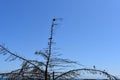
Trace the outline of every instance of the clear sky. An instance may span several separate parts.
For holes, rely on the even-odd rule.
[[[55,27],[54,33],[54,42],[56,42],[55,47],[59,48],[58,53],[62,54],[62,57],[77,61],[87,67],[92,68],[93,65],[96,65],[96,68],[99,69],[104,70],[104,69],[112,74],[116,75],[120,75],[120,70],[119,72],[120,66],[119,62],[120,60],[120,1],[118,0],[0,0],[0,43],[2,44],[4,43],[11,51],[20,55],[28,59],[39,59],[39,57],[34,56],[34,52],[37,50],[42,50],[48,46],[47,44],[49,35],[52,18],[56,17],[57,18],[63,18],[63,20],[58,22],[60,24],[59,25]],[[19,59],[18,61],[10,62],[5,62],[6,56],[0,55],[0,71],[3,72],[13,70],[19,67]]]

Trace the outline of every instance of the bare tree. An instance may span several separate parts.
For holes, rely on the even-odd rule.
[[[57,55],[56,57],[52,51],[53,37],[53,33],[54,27],[56,24],[56,20],[59,20],[55,18],[52,20],[52,24],[51,27],[49,40],[48,45],[48,49],[47,49],[44,51],[36,51],[35,54],[38,55],[42,56],[45,60],[46,61],[42,63],[46,63],[44,65],[45,67],[44,71],[45,69],[45,80],[46,80],[50,79],[51,75],[52,74],[53,80],[54,80],[54,68],[57,69],[61,70],[59,68],[68,66],[68,64],[77,64],[77,62],[66,59],[58,58]],[[52,69],[52,72],[51,71]]]
[[[93,74],[98,74],[106,76],[106,78],[108,78],[110,80],[118,80],[118,78],[113,75],[110,74],[104,70],[102,71],[103,70],[91,69],[86,68],[82,68],[80,69],[76,69],[70,70],[66,72],[61,73],[59,76],[56,76],[55,80],[60,80],[58,79],[62,80],[60,79],[65,79],[69,80],[67,79],[71,80],[76,78],[80,78],[82,72],[85,72]]]
[[[110,74],[103,70],[102,72],[102,70],[92,69],[82,68],[78,69],[66,70],[68,71],[64,70],[68,68],[68,64],[76,64],[78,63],[67,59],[64,59],[55,57],[51,57],[48,65],[47,74],[47,80],[49,79],[50,80],[50,79],[57,80],[63,79],[68,80],[72,80],[76,78],[80,78],[81,76],[81,72],[88,72],[92,74],[96,74],[105,75],[108,79],[113,80],[117,80],[118,78]],[[9,50],[3,46],[1,44],[0,46],[0,53],[3,54],[9,54],[13,56],[20,59],[23,60],[23,63],[21,68],[17,70],[12,71],[9,73],[4,73],[0,74],[1,75],[5,75],[5,76],[7,75],[10,80],[16,80],[20,78],[23,80],[33,80],[31,79],[36,77],[38,78],[45,79],[45,75],[46,63],[42,62],[43,61],[32,60],[28,60],[21,57],[13,53]],[[46,61],[47,59],[47,53],[38,52],[35,54],[40,55],[45,58]],[[12,59],[11,57],[10,61]],[[46,58],[45,56],[46,54]]]
[[[13,61],[17,59],[23,60],[22,61],[23,63],[20,69],[9,72],[11,73],[6,73],[7,74],[3,73],[3,75],[7,76],[5,75],[8,74],[6,75],[10,77],[8,78],[11,78],[15,80],[17,79],[15,78],[28,78],[31,76],[28,74],[33,74],[31,75],[36,74],[40,76],[42,73],[42,78],[44,76],[44,72],[41,68],[40,65],[42,65],[44,64],[40,62],[40,61],[36,63],[38,64],[35,64],[35,60],[29,60],[22,57],[12,52],[8,49],[2,45],[0,45],[0,54],[7,55],[7,54],[11,57],[6,58],[8,59],[6,60]],[[36,73],[35,71],[36,69],[37,71]],[[32,72],[34,71],[35,73]],[[38,65],[39,64],[39,67]]]
[[[7,75],[10,79],[12,78],[13,80],[17,80],[18,78],[22,78],[24,80],[32,80],[32,78],[36,78],[34,77],[45,79],[43,80],[48,80],[53,79],[51,80],[67,79],[71,80],[82,76],[79,74],[83,71],[88,72],[94,74],[98,74],[96,73],[102,74],[106,76],[111,80],[116,80],[118,79],[114,76],[104,71],[95,69],[96,68],[92,69],[89,69],[85,68],[75,69],[75,68],[73,69],[68,67],[71,67],[71,65],[77,65],[85,67],[83,65],[76,62],[77,61],[72,61],[68,59],[64,59],[59,57],[60,56],[56,54],[52,51],[53,49],[52,50],[53,38],[53,31],[55,24],[56,26],[56,20],[58,20],[54,18],[52,21],[52,23],[51,27],[49,40],[48,44],[48,48],[45,50],[41,51],[37,51],[36,50],[35,55],[39,55],[44,58],[44,61],[33,60],[29,60],[22,57],[16,54],[15,54],[8,49],[6,48],[2,45],[0,45],[0,54],[6,55],[7,54],[11,55],[13,56],[8,59],[11,61],[16,59],[20,59],[23,60],[23,63],[20,69],[9,72],[11,73],[6,73],[0,74],[1,75]]]

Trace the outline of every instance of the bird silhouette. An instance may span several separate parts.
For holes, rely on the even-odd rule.
[[[96,69],[96,66],[94,64],[93,68]]]

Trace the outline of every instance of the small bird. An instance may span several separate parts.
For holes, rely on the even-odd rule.
[[[96,66],[94,64],[93,68],[96,69]]]

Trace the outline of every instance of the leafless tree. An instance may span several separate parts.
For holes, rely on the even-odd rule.
[[[98,74],[102,75],[102,74],[106,76],[108,79],[113,80],[117,80],[117,77],[114,76],[110,74],[105,71],[94,69],[81,68],[79,69],[65,70],[69,67],[70,67],[71,64],[75,64],[79,65],[78,64],[77,62],[66,59],[64,59],[56,57],[52,57],[52,55],[51,53],[51,57],[48,65],[47,66],[48,70],[47,68],[48,72],[47,70],[47,80],[50,79],[48,80],[52,79],[55,80],[64,79],[71,80],[75,78],[80,78],[81,76],[81,72],[88,72],[92,74]],[[1,75],[6,75],[10,78],[8,79],[17,80],[18,78],[22,78],[24,80],[32,80],[32,78],[37,77],[43,79],[45,79],[45,75],[46,63],[42,61],[32,60],[28,60],[22,57],[18,56],[18,55],[13,53],[9,50],[3,46],[1,44],[0,46],[0,53],[4,55],[7,54],[9,54],[13,56],[13,57],[10,58],[10,60],[14,58],[15,60],[15,57],[19,59],[23,60],[23,63],[20,69],[12,71],[9,73],[4,73]],[[36,52],[35,54],[39,55],[45,58],[46,62],[47,62],[48,59],[47,58],[49,57],[47,52],[46,51],[44,52]]]
[[[2,74],[5,75],[9,76],[10,79],[17,80],[18,78],[22,78],[24,80],[32,80],[32,78],[36,78],[34,77],[45,79],[43,80],[48,80],[52,79],[53,80],[57,80],[64,79],[71,80],[73,79],[82,76],[79,74],[83,71],[88,72],[94,74],[98,74],[96,73],[102,74],[106,76],[110,79],[112,80],[116,80],[118,79],[114,76],[106,72],[101,70],[97,70],[96,68],[92,69],[83,68],[77,69],[76,68],[72,69],[71,66],[74,65],[74,66],[76,65],[83,66],[83,65],[76,62],[77,61],[72,61],[68,59],[64,59],[59,57],[60,56],[56,54],[52,51],[53,49],[52,50],[53,38],[53,31],[55,25],[56,25],[55,21],[58,19],[53,19],[51,27],[50,35],[48,44],[48,48],[42,51],[40,50],[41,51],[37,51],[36,50],[35,55],[39,55],[39,56],[44,58],[44,61],[40,60],[42,61],[34,60],[29,60],[22,57],[16,54],[15,54],[12,52],[7,48],[2,45],[0,45],[0,54],[6,55],[7,54],[11,56],[11,57],[7,58],[11,61],[16,59],[20,59],[23,60],[23,63],[20,69],[9,72],[11,73]]]
[[[36,63],[38,64],[35,64],[35,60],[29,60],[22,57],[12,52],[8,49],[2,45],[0,45],[0,54],[7,55],[11,56],[6,59],[10,61],[14,61],[14,60],[18,59],[22,60],[23,63],[20,69],[9,72],[11,73],[6,73],[5,76],[7,74],[7,76],[10,76],[8,77],[13,79],[14,77],[14,80],[17,80],[15,79],[19,77],[20,78],[28,78],[31,76],[27,74],[29,74],[34,75],[32,74],[36,74],[40,76],[41,76],[41,73],[43,78],[44,74],[44,71],[41,69],[40,64],[42,65],[44,64],[40,63],[40,61]],[[39,67],[38,65],[39,63]],[[36,70],[38,71],[35,71]]]

